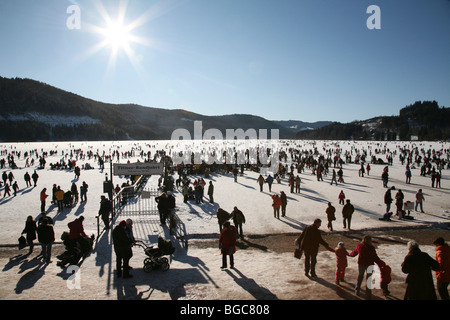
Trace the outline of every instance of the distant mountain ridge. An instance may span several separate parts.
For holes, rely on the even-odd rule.
[[[10,79],[0,77],[0,141],[14,142],[36,141],[119,140],[170,140],[173,131],[180,128],[187,129],[193,138],[194,130],[193,121],[202,121],[203,131],[212,128],[219,129],[225,137],[226,129],[267,129],[269,139],[272,128],[279,130],[279,137],[283,139],[295,137],[296,131],[280,124],[255,115],[238,114],[215,116],[207,116],[179,109],[174,110],[146,107],[133,104],[108,104],[88,99],[35,80],[18,78]],[[312,127],[317,125],[305,123]]]
[[[399,116],[380,117],[343,124],[338,122],[322,121],[311,123],[298,120],[278,121],[271,121],[255,115],[241,114],[207,116],[180,109],[175,110],[147,107],[134,104],[110,104],[96,101],[65,91],[35,80],[18,78],[12,79],[0,77],[0,141],[8,142],[57,141],[147,140],[170,140],[174,129],[186,129],[194,137],[194,121],[202,121],[202,131],[213,128],[221,131],[225,138],[227,129],[257,129],[267,129],[269,140],[272,129],[278,130],[280,139],[361,140],[450,140],[450,110],[444,107],[440,107],[436,101],[417,102],[400,110]]]

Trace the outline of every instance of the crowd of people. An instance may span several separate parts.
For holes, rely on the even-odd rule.
[[[321,219],[316,219],[312,225],[307,226],[296,240],[296,245],[301,249],[304,256],[304,270],[307,277],[317,278],[316,269],[319,246],[322,245],[328,250],[336,254],[336,271],[335,275],[336,285],[340,285],[345,278],[345,271],[348,266],[348,258],[357,256],[358,274],[354,290],[356,295],[359,295],[364,277],[366,274],[366,298],[371,300],[373,288],[382,289],[384,295],[388,296],[390,292],[388,288],[391,278],[391,267],[378,256],[370,235],[366,235],[353,251],[348,251],[343,242],[339,242],[335,248],[330,247],[328,243],[323,239],[319,229],[321,225]],[[442,300],[449,300],[448,288],[450,281],[450,247],[442,237],[438,237],[433,243],[436,249],[436,255],[434,260],[429,254],[421,251],[417,242],[413,241],[408,241],[408,252],[401,265],[401,271],[407,275],[406,280],[407,286],[404,296],[404,300],[436,300],[437,296],[432,277],[432,271],[435,271],[437,290]],[[379,267],[380,271],[379,287],[374,286],[372,279],[375,264]]]
[[[432,188],[441,188],[441,172],[448,164],[448,150],[446,150],[447,161],[442,161],[442,155],[432,150],[407,149],[391,150],[355,150],[341,154],[330,149],[321,152],[317,149],[311,150],[292,149],[280,151],[280,164],[278,172],[264,176],[260,173],[256,181],[259,185],[259,191],[263,192],[266,183],[271,194],[273,184],[283,179],[288,180],[288,189],[271,195],[274,218],[279,219],[287,215],[287,192],[293,194],[301,192],[301,174],[305,174],[305,170],[310,170],[318,181],[324,181],[323,177],[331,173],[331,185],[344,184],[343,164],[355,163],[360,166],[358,176],[370,175],[370,163],[380,164],[380,155],[386,155],[387,165],[383,171],[381,178],[386,189],[385,200],[387,216],[382,217],[387,220],[392,216],[391,205],[395,198],[396,214],[401,218],[406,217],[404,197],[401,190],[389,185],[389,169],[394,157],[398,155],[400,161],[405,161],[406,184],[410,184],[412,179],[411,168],[421,167],[421,175],[430,175]],[[359,293],[364,274],[372,274],[368,267],[377,264],[384,276],[381,282],[384,294],[388,294],[389,266],[377,256],[370,236],[366,236],[361,243],[349,253],[342,242],[332,249],[322,238],[319,229],[322,220],[317,219],[314,224],[305,228],[298,239],[298,245],[303,249],[305,260],[305,274],[315,278],[316,259],[319,243],[336,254],[337,267],[336,274],[336,284],[344,280],[347,257],[358,257],[358,276],[355,293]],[[438,278],[438,291],[442,299],[448,298],[445,294],[449,282],[448,278],[449,258],[448,246],[441,237],[435,240],[436,249],[439,247],[439,257],[427,259],[416,243],[410,243],[409,252],[402,266],[402,270],[408,274],[408,288],[404,298],[416,299],[418,292],[423,295],[426,290],[417,290],[423,283],[413,284],[417,279],[415,263],[428,270],[435,270]],[[244,237],[243,226],[246,217],[235,205],[230,214],[222,208],[217,209],[223,269],[227,267],[227,255],[231,266],[234,267],[234,256],[238,239]],[[184,202],[193,201],[199,205],[203,204],[206,190],[209,203],[214,203],[214,184],[209,180],[209,184],[202,178],[196,178],[191,186],[189,174],[199,175],[194,166],[178,167],[172,169],[181,173],[176,185],[182,193]],[[127,222],[122,222],[113,229],[113,239],[117,260],[117,275],[126,278],[130,276],[129,260],[132,255],[133,238],[126,234]],[[74,202],[87,201],[88,186],[84,181],[79,188],[74,181],[65,193],[57,184],[52,185],[51,204],[56,204],[59,212],[63,211],[65,206],[72,206]],[[44,259],[49,262],[52,238],[50,230],[52,224],[46,219],[37,225],[31,216],[24,229],[31,252],[33,240],[32,230],[42,234],[40,242],[43,246]],[[133,156],[116,152],[111,156],[99,156],[93,153],[78,152],[68,156],[70,161],[51,166],[50,170],[67,169],[67,163],[74,172],[74,179],[80,179],[81,172],[74,159],[102,159],[102,165],[107,159]],[[165,190],[156,199],[161,226],[169,221],[171,233],[174,227],[173,213],[176,205],[172,191]],[[16,165],[13,157],[8,157],[9,171],[5,168],[2,176],[4,192],[4,197],[10,197],[9,185],[13,185],[14,197],[18,188],[13,172]],[[341,206],[343,227],[350,230],[352,217],[355,210],[350,200],[346,198],[344,193],[341,189],[338,198]],[[240,171],[243,175],[244,169],[258,171],[261,167],[248,164],[244,166],[226,165],[226,171],[232,174],[236,183]],[[328,230],[333,231],[333,223],[336,219],[336,208],[329,202],[325,210]],[[110,208],[102,196],[99,213],[108,229]],[[24,177],[27,187],[37,186],[39,177],[36,169],[31,176],[27,172]],[[47,188],[42,188],[40,195],[42,217],[48,212],[46,203],[48,197]],[[415,196],[415,209],[424,212],[423,205],[425,198],[420,188]],[[39,168],[45,168],[45,155],[39,155]],[[203,169],[209,174],[213,169],[208,167]],[[141,155],[151,157],[141,150]],[[392,196],[394,189],[398,194]],[[365,159],[371,159],[369,164]],[[366,292],[370,294],[370,287]]]
[[[353,251],[347,251],[343,242],[339,242],[335,248],[331,248],[323,239],[319,230],[321,219],[316,219],[313,224],[305,228],[297,240],[297,244],[301,248],[305,258],[304,263],[305,275],[312,278],[317,277],[315,269],[319,245],[322,244],[328,250],[336,254],[336,284],[339,285],[345,278],[345,270],[348,265],[347,257],[357,257],[358,273],[355,286],[355,294],[359,295],[365,274],[367,279],[366,298],[371,299],[373,285],[370,281],[375,271],[374,264],[380,269],[380,288],[386,296],[390,294],[389,287],[391,280],[391,267],[377,255],[371,236],[366,235]],[[450,249],[441,236],[434,241],[437,251],[435,260],[420,250],[418,244],[412,240],[408,245],[408,253],[400,267],[406,275],[407,287],[404,298],[412,300],[421,299],[437,299],[434,289],[430,271],[435,271],[440,299],[448,300],[448,289],[450,270]],[[290,193],[300,193],[301,178],[299,174],[309,168],[318,181],[323,181],[323,176],[328,174],[332,165],[331,184],[344,184],[342,163],[354,163],[349,152],[345,154],[345,162],[339,157],[326,157],[315,151],[316,159],[309,156],[303,157],[291,150],[291,158],[297,159],[289,166],[281,166],[273,178],[270,173],[265,178],[261,173],[256,180],[260,192],[264,192],[264,184],[268,185],[269,192],[272,192],[272,184],[287,175],[288,186]],[[402,190],[389,185],[389,166],[393,166],[393,161],[396,151],[386,153],[386,162],[360,149],[354,161],[360,164],[359,177],[370,176],[371,164],[388,164],[384,167],[381,177],[383,187],[387,189],[385,196],[386,214],[379,220],[389,220],[392,215],[391,204],[395,199],[395,214],[401,219],[410,218],[410,210],[423,212],[423,203],[425,199],[421,188],[415,194],[415,205],[406,202]],[[232,269],[235,263],[236,243],[239,237],[243,237],[242,224],[246,221],[241,211],[236,206],[230,214],[222,208],[217,209],[217,217],[220,233],[219,242],[222,259],[222,268],[227,268],[227,256]],[[406,179],[405,184],[411,184],[411,169],[424,161],[430,170],[424,174],[429,174],[432,180],[432,187],[440,188],[440,174],[436,176],[435,171],[441,172],[447,162],[441,161],[435,152],[428,152],[428,157],[421,156],[418,150],[413,151],[400,149],[400,161],[406,161],[405,170]],[[342,221],[344,229],[351,229],[351,220],[355,209],[350,199],[346,199],[345,193],[341,189],[338,195],[339,203],[342,207]],[[282,217],[286,216],[287,197],[284,191],[271,195],[274,218],[280,219],[280,211]],[[329,202],[325,211],[329,230],[333,232],[333,223],[336,219],[336,208]],[[203,189],[207,183],[201,178],[194,181],[194,190]],[[238,166],[229,165],[227,172],[233,173],[235,183],[239,173]],[[183,183],[183,190],[189,189],[189,179],[185,176],[178,180]],[[203,193],[201,192],[194,198],[197,204],[202,203]],[[246,166],[250,170],[254,170],[255,166]],[[370,155],[371,163],[365,161]],[[189,197],[185,196],[183,201],[188,201]],[[395,190],[395,196],[390,195]],[[384,153],[378,150],[377,154]],[[189,194],[183,191],[183,195]],[[241,176],[243,171],[241,166]],[[212,199],[212,194],[208,193]]]
[[[366,297],[370,300],[372,293],[370,279],[374,273],[374,264],[379,267],[381,276],[380,285],[384,295],[389,295],[388,285],[391,281],[390,266],[378,257],[371,236],[365,236],[360,244],[352,251],[348,252],[343,242],[338,243],[337,248],[332,248],[323,240],[319,231],[321,224],[321,219],[316,219],[312,225],[305,228],[297,240],[297,244],[303,251],[305,258],[304,264],[305,274],[309,277],[317,277],[315,272],[316,258],[320,244],[336,254],[336,285],[344,280],[345,270],[348,264],[347,257],[353,257],[358,256],[358,276],[355,287],[355,294],[359,295],[365,273],[367,280]],[[408,253],[402,264],[402,270],[407,276],[407,287],[404,298],[408,300],[423,300],[436,299],[431,273],[433,269],[436,275],[438,292],[442,300],[449,300],[448,287],[450,280],[450,249],[443,238],[439,237],[434,242],[436,249],[436,260],[420,250],[418,244],[414,241],[408,242]],[[415,203],[404,202],[404,194],[400,188],[393,199],[390,192],[397,189],[393,186],[388,188],[389,180],[389,165],[393,164],[394,151],[386,156],[388,165],[383,170],[381,177],[383,187],[387,188],[384,201],[386,205],[386,214],[379,220],[389,220],[393,213],[389,210],[392,202],[395,198],[396,214],[401,220],[410,218],[410,210],[419,210],[423,213],[423,203],[425,199],[421,188],[415,195]],[[237,228],[239,224],[235,222],[233,227],[230,223],[231,215],[219,207],[217,214],[220,231],[221,252],[223,259],[221,268],[227,268],[226,256],[230,256],[230,266],[234,267],[234,254],[236,250]],[[327,174],[332,163],[330,157],[326,161],[322,156],[322,161],[302,161],[300,157],[297,165],[291,165],[288,181],[290,193],[300,193],[300,175],[295,176],[293,172],[296,168],[300,174],[306,168],[311,168],[312,174],[317,176],[317,181],[323,181],[323,174]],[[447,152],[447,162],[437,157],[434,151],[424,158],[428,172],[422,175],[430,174],[432,183],[431,188],[440,188],[441,172],[446,162],[448,167],[448,149]],[[350,200],[346,198],[342,189],[338,195],[339,203],[343,205],[342,210],[343,229],[351,229],[351,220],[355,209]],[[280,219],[280,208],[283,218],[286,214],[287,199],[285,192],[272,194],[274,218]],[[406,150],[400,150],[400,162],[407,158],[406,171],[406,184],[410,184],[412,176],[410,166],[418,165],[423,159],[416,150],[415,161],[411,161],[413,153]],[[339,175],[339,183],[344,183],[342,168],[343,161],[335,156],[334,165],[339,167],[338,173],[332,168],[331,184],[338,185],[336,175]],[[329,202],[325,211],[328,223],[327,228],[333,232],[333,223],[336,219],[336,208]],[[355,157],[355,163],[360,162],[359,176],[369,175],[371,168],[369,163],[364,163],[365,155]],[[266,179],[260,174],[256,181],[260,186],[259,191],[263,193],[263,186],[267,182],[270,193],[274,178],[269,174]],[[275,179],[287,172],[287,168],[281,168],[276,174]],[[383,164],[382,159],[372,156],[372,163]],[[351,162],[351,158],[346,154],[346,161]],[[431,164],[436,163],[437,170]]]
[[[67,170],[74,173],[74,179],[66,184],[69,186],[64,190],[59,184],[54,184],[49,191],[45,185],[39,192],[40,209],[40,213],[36,221],[32,215],[28,216],[25,222],[25,226],[22,232],[21,243],[21,248],[26,244],[29,248],[28,255],[32,253],[35,245],[35,240],[41,245],[42,249],[39,255],[45,263],[51,263],[52,244],[55,242],[54,219],[50,217],[49,213],[55,208],[57,212],[55,216],[65,210],[65,208],[71,208],[77,204],[87,201],[88,185],[84,180],[78,189],[77,182],[80,178],[81,172],[80,167],[76,165],[76,160],[85,158],[92,159],[92,154],[84,155],[81,150],[77,150],[65,155],[63,150],[61,158],[58,162],[50,163],[49,170]],[[8,153],[2,150],[2,154],[7,154],[7,162],[3,157],[0,162],[3,170],[2,176],[4,196],[3,198],[18,196],[18,190],[25,191],[38,187],[40,175],[44,174],[48,156],[54,156],[58,154],[56,150],[47,151],[34,149],[23,153],[14,150]],[[84,229],[82,223],[85,217],[82,216],[67,224],[69,230],[67,241],[77,243],[82,238],[92,239],[84,233]],[[25,187],[19,188],[19,182],[13,173],[15,169],[20,169],[17,165],[17,161],[22,157],[25,162],[24,169],[30,168],[33,172],[26,171],[23,177]],[[10,195],[10,184],[13,188],[14,194]],[[35,165],[35,159],[37,164],[37,169],[32,169]]]

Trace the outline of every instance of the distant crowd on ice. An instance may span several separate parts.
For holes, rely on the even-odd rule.
[[[224,162],[209,164],[203,160],[201,163],[194,163],[195,156],[191,156],[191,163],[173,163],[169,155],[179,151],[176,145],[166,144],[165,149],[156,149],[154,145],[134,146],[129,150],[122,150],[121,146],[111,147],[109,152],[103,151],[84,150],[74,147],[68,151],[36,149],[23,152],[5,149],[0,151],[0,169],[3,170],[0,185],[3,198],[15,196],[20,189],[18,181],[13,172],[18,168],[17,161],[22,159],[25,168],[35,169],[31,175],[27,172],[23,175],[26,187],[37,186],[39,175],[36,169],[45,169],[48,156],[59,156],[61,160],[49,164],[51,170],[64,170],[73,171],[75,180],[79,182],[82,170],[92,169],[96,166],[102,171],[106,162],[123,161],[164,162],[168,168],[168,175],[160,178],[159,185],[165,192],[172,191],[176,188],[182,193],[184,202],[191,200],[198,204],[203,202],[206,187],[210,202],[213,202],[215,185],[210,181],[208,187],[202,177],[191,182],[190,176],[203,176],[207,179],[211,173],[227,174],[232,173],[236,182],[239,175],[243,175],[245,170],[249,170],[260,173],[257,180],[261,193],[266,183],[270,193],[273,183],[286,179],[288,183],[290,193],[301,193],[301,174],[308,170],[321,182],[324,176],[331,175],[330,184],[338,185],[344,182],[343,164],[360,164],[359,176],[370,175],[371,164],[385,165],[381,178],[383,187],[387,189],[384,199],[386,206],[386,213],[379,219],[388,220],[392,217],[391,205],[395,198],[395,214],[402,218],[410,218],[409,211],[419,209],[423,212],[423,202],[425,198],[421,189],[417,190],[415,203],[404,202],[403,192],[399,189],[394,197],[391,193],[396,188],[389,185],[389,167],[392,166],[394,157],[398,157],[399,162],[405,167],[405,183],[410,185],[412,177],[411,169],[420,168],[420,176],[429,176],[432,188],[441,188],[442,171],[450,167],[450,149],[435,150],[413,143],[404,144],[398,143],[393,150],[389,149],[386,143],[373,143],[360,148],[352,144],[346,151],[339,145],[346,142],[326,143],[320,149],[314,142],[312,148],[304,148],[299,141],[292,142],[277,145],[277,149],[257,145],[256,152],[247,149],[243,151],[245,163],[238,163],[238,151],[232,148],[222,152]],[[88,186],[84,181],[78,189],[76,182],[72,182],[70,188],[64,191],[55,183],[52,188],[51,202],[58,204],[58,212],[78,202],[79,196],[85,202]],[[280,194],[272,194],[274,217],[284,216],[286,211],[287,197],[285,192],[281,190]],[[262,164],[258,155],[254,164],[249,155],[263,153],[268,156],[278,152],[278,172],[267,172],[270,163]],[[41,191],[41,211],[46,211],[47,188]],[[134,183],[135,179],[131,176],[129,181],[121,186],[117,185],[110,191],[116,194],[124,187]],[[218,152],[210,146],[205,146],[198,151],[202,156]],[[339,194],[339,203],[345,207],[351,205],[342,190]],[[351,213],[346,213],[348,224],[350,228]],[[144,151],[145,147],[153,147],[153,151]],[[175,182],[173,177],[177,172],[178,176]],[[329,219],[330,230],[333,225]],[[82,167],[76,164],[82,161]]]

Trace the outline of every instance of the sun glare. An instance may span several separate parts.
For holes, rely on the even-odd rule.
[[[130,19],[130,17],[127,13],[127,7],[131,0],[120,0],[118,6],[110,6],[110,1],[96,0],[93,2],[100,17],[99,23],[83,22],[83,29],[99,37],[100,41],[88,49],[81,58],[86,59],[92,56],[101,50],[107,49],[109,52],[109,58],[107,64],[107,73],[114,71],[117,61],[124,61],[123,58],[126,57],[140,75],[146,70],[142,68],[142,62],[145,58],[146,49],[143,47],[161,50],[159,47],[160,43],[148,37],[148,28],[137,30],[154,19],[171,10],[180,4],[179,0],[162,0],[158,1],[140,15],[134,19]],[[145,29],[147,36],[141,35]],[[108,3],[107,8],[103,3]]]
[[[126,27],[120,21],[110,22],[110,25],[104,29],[104,34],[106,43],[111,46],[115,51],[119,48],[126,48],[129,44],[131,40],[131,36]]]

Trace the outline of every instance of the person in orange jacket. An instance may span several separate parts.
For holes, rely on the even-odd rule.
[[[446,243],[442,237],[438,237],[433,243],[436,247],[436,260],[440,265],[440,269],[435,271],[435,275],[437,280],[437,288],[440,296],[442,300],[449,300],[448,286],[450,282],[450,246]]]
[[[41,210],[41,212],[45,212],[46,198],[49,196],[46,193],[47,188],[43,188],[41,192],[40,193]]]
[[[279,219],[280,212],[280,208],[282,204],[281,198],[277,195],[279,194],[275,194],[272,196],[273,202],[273,204],[272,204],[274,211],[274,217]]]

